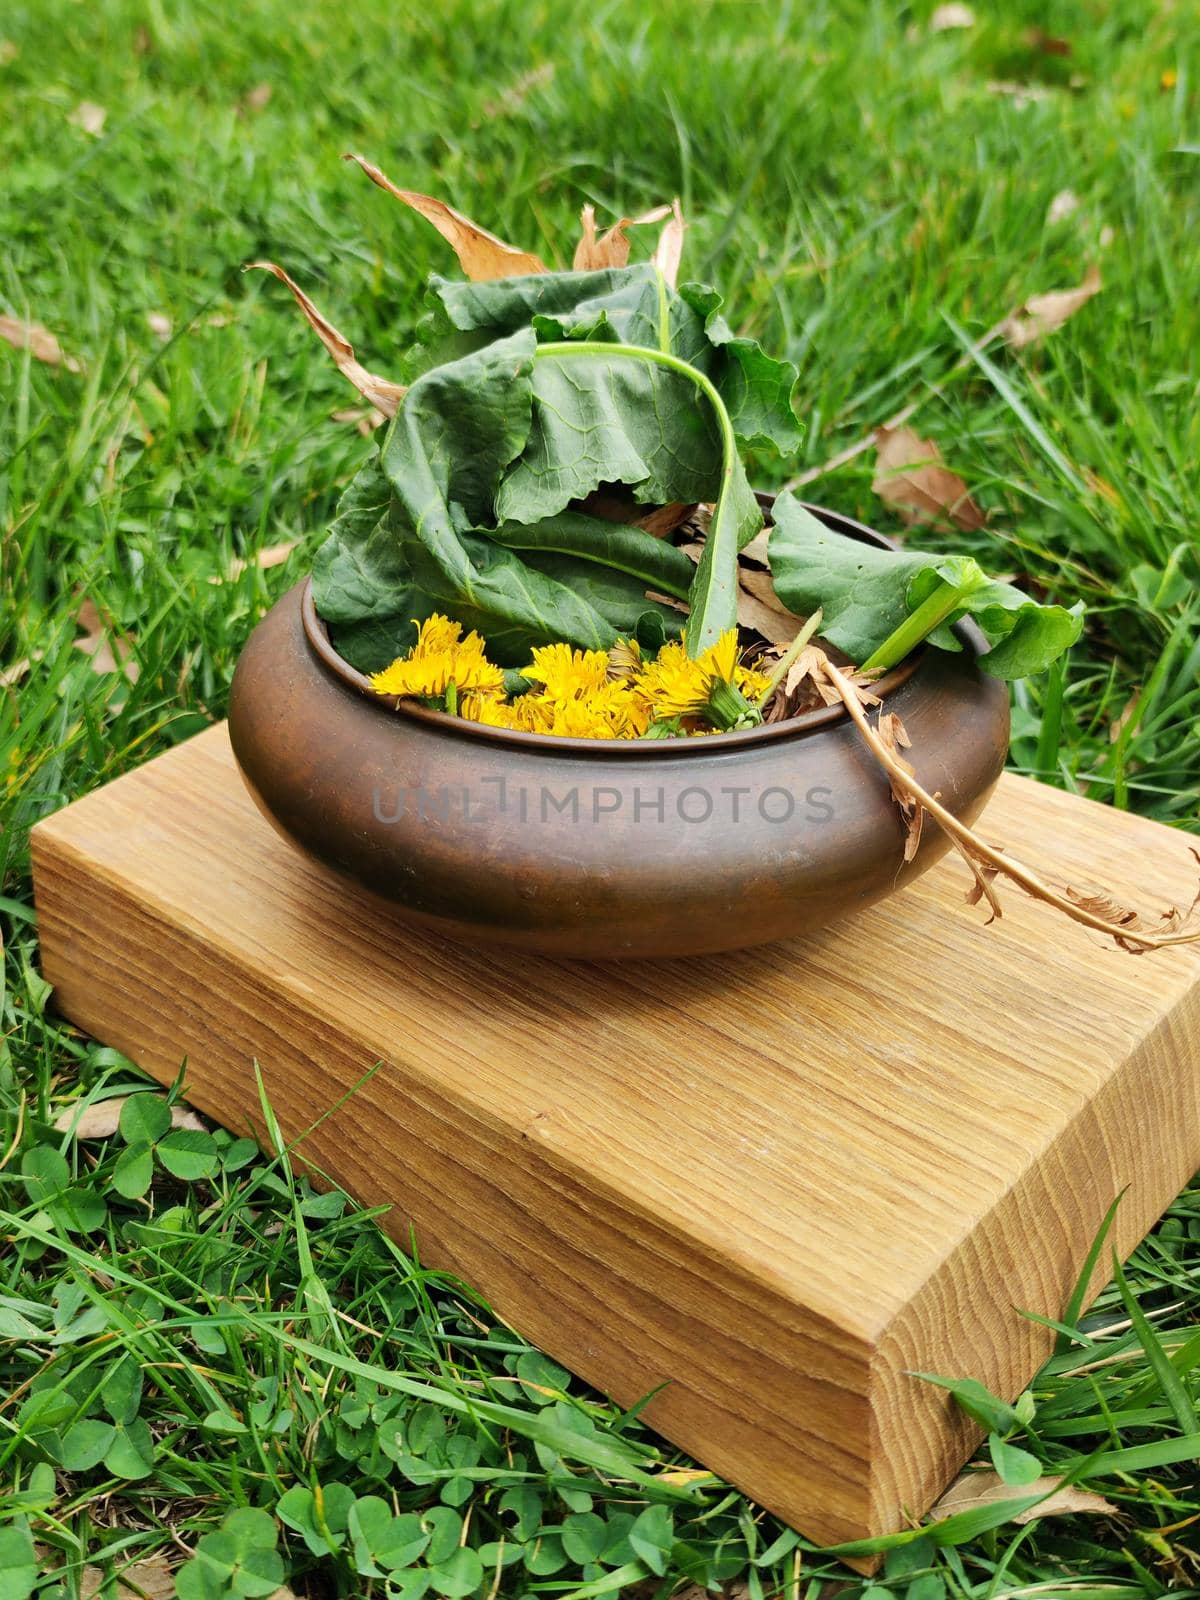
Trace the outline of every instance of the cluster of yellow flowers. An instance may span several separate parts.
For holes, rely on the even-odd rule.
[[[461,624],[436,614],[419,624],[417,642],[409,653],[370,678],[374,690],[384,696],[444,700],[447,709],[467,719],[499,728],[580,738],[629,739],[645,736],[652,723],[683,719],[688,732],[710,732],[712,697],[721,684],[732,686],[751,703],[764,694],[768,675],[740,663],[736,632],[731,630],[694,660],[687,655],[683,642],[667,642],[652,660],[644,660],[636,641],[621,641],[608,651],[582,651],[561,642],[536,648],[521,675],[538,687],[508,699],[502,670],[486,659],[484,641],[473,631],[462,637]]]

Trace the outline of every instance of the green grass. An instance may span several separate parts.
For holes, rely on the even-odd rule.
[[[227,1136],[190,1141],[78,1141],[53,1126],[62,1110],[137,1083],[129,1065],[54,1018],[38,975],[26,845],[32,821],[222,714],[235,657],[257,615],[301,570],[366,443],[331,413],[355,404],[277,285],[239,267],[266,255],[293,271],[376,371],[392,371],[419,315],[421,278],[449,262],[436,236],[337,160],[350,147],[563,265],[580,203],[630,215],[678,192],[690,219],[688,269],[725,287],[738,323],[800,364],[808,431],[801,460],[758,465],[763,484],[818,468],[906,405],[991,515],[990,536],[931,535],[1090,613],[1067,671],[1018,689],[1013,762],[1054,782],[1195,830],[1200,789],[1200,648],[1195,633],[1200,482],[1197,31],[1190,9],[1125,0],[978,5],[973,29],[930,33],[928,5],[438,1],[425,7],[11,0],[0,16],[0,312],[47,324],[80,369],[52,368],[0,343],[0,669],[30,657],[32,670],[0,687],[4,967],[0,1163],[0,1597],[27,1593],[18,1562],[36,1540],[44,1594],[79,1595],[83,1572],[152,1559],[175,1566],[204,1539],[212,1595],[238,1553],[304,1595],[602,1594],[723,1583],[753,1599],[863,1593],[864,1599],[1192,1593],[1199,1573],[1200,1188],[1185,1193],[1094,1310],[1071,1324],[998,1457],[1019,1477],[1015,1447],[1106,1497],[1119,1511],[1015,1524],[973,1514],[897,1546],[868,1586],[735,1494],[703,1484],[685,1498],[662,1473],[680,1462],[661,1442],[530,1350],[469,1295],[389,1245],[371,1218]],[[1029,294],[1076,284],[1096,260],[1106,287],[1056,335],[1020,353],[963,351]],[[130,639],[138,680],[97,672],[72,642],[83,597]],[[871,452],[813,480],[810,494],[886,529],[897,524],[871,491]],[[232,558],[299,538],[288,564],[219,583]],[[390,1582],[355,1571],[387,1547],[403,1557]],[[81,100],[108,110],[99,139],[70,120]],[[1029,42],[1034,25],[1071,43],[1066,57]],[[1039,87],[1030,104],[988,89],[997,80]],[[1047,207],[1066,188],[1079,209],[1051,225]]]

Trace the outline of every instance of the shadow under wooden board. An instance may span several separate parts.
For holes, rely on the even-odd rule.
[[[965,871],[950,859],[885,903],[807,939],[725,957],[589,966],[458,946],[415,931],[281,842],[246,797],[220,725],[41,822],[34,832],[34,870],[44,969],[66,1016],[167,1082],[187,1055],[189,1100],[239,1130],[256,1124],[255,1059],[286,1134],[294,1138],[381,1061],[385,1064],[302,1148],[364,1204],[392,1206],[384,1225],[403,1243],[414,1225],[424,1261],[463,1276],[512,1324],[561,1363],[627,1406],[664,1383],[645,1414],[659,1431],[818,1541],[844,1541],[891,1531],[922,1515],[966,1457],[977,1437],[946,1394],[910,1374],[970,1375],[1013,1399],[1048,1352],[1052,1335],[1019,1313],[1059,1316],[1106,1209],[1125,1186],[1113,1242],[1126,1255],[1200,1164],[1200,949],[1127,956],[1014,892],[994,926],[964,904]],[[1192,880],[1187,840],[1161,826],[1006,775],[984,817],[985,833],[1031,860],[1164,907]]]

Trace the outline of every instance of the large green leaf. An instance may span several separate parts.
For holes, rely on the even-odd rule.
[[[769,546],[770,566],[777,593],[788,608],[802,616],[823,609],[822,635],[857,662],[865,662],[941,583],[959,581],[962,559],[913,550],[891,551],[863,543],[828,529],[788,492],[777,497]],[[1012,585],[990,579],[969,596],[961,608],[929,636],[932,643],[947,650],[962,650],[951,623],[964,613],[973,616],[993,648],[980,657],[982,667],[1004,679],[1038,673],[1080,636],[1082,617],[1057,605],[1039,605]]]
[[[606,482],[630,485],[646,504],[714,499],[719,487],[722,445],[713,408],[689,378],[658,363],[623,354],[600,354],[595,347],[581,345],[569,355],[539,355],[533,370],[533,416],[528,441],[501,484],[496,507],[502,520],[529,523],[547,518]]]
[[[697,355],[687,356],[705,369],[722,396],[737,436],[742,445],[772,447],[785,455],[795,452],[804,433],[795,411],[798,371],[792,363],[768,356],[755,339],[735,335],[722,314],[723,297],[709,286],[690,283],[680,286],[678,300],[700,319],[705,337],[716,353],[707,364]],[[684,347],[684,318],[678,316],[672,340],[673,349]]]

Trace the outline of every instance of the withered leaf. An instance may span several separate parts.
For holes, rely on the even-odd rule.
[[[581,213],[582,235],[574,253],[573,271],[586,271],[627,266],[631,243],[627,231],[630,227],[653,223],[671,215],[671,206],[660,206],[636,218],[622,217],[598,237],[595,226],[595,208],[590,204],[584,204]]]
[[[1046,219],[1047,225],[1052,226],[1064,220],[1073,214],[1079,209],[1080,203],[1078,196],[1070,189],[1065,189],[1055,194],[1047,210]]]
[[[1032,296],[1006,318],[1001,331],[1012,348],[1020,350],[1044,336],[1057,330],[1103,287],[1100,269],[1094,264],[1089,267],[1081,284],[1073,288]]]
[[[947,517],[958,527],[966,531],[978,531],[986,525],[984,515],[972,500],[963,479],[943,465],[939,449],[933,441],[923,439],[912,429],[905,426],[890,428],[884,426],[876,431],[876,469],[871,488],[887,503],[896,506],[908,523],[929,523]]]
[[[751,628],[773,644],[787,644],[796,636],[805,621],[789,610],[778,597],[770,574],[757,567],[739,562],[738,577],[737,618],[740,626]]]
[[[82,101],[76,107],[67,120],[93,137],[99,137],[102,133],[107,117],[106,108],[94,102]]]
[[[900,812],[906,828],[903,858],[906,863],[914,858],[919,848],[925,816],[924,806],[911,794],[893,782],[892,797]],[[882,712],[877,719],[877,732],[884,745],[901,768],[910,775],[916,771],[901,752],[911,747],[911,740],[900,717],[893,712]]]
[[[662,229],[653,258],[653,264],[663,275],[668,287],[675,288],[681,261],[685,229],[685,225],[679,200],[677,196],[672,202],[671,216]]]
[[[171,337],[173,330],[173,325],[170,318],[161,312],[149,312],[146,319],[150,330],[161,340],[166,341]]]
[[[65,358],[58,340],[48,329],[37,323],[27,323],[0,313],[0,338],[17,349],[28,349],[36,359],[48,365],[65,365],[69,371],[77,372],[81,369],[79,363],[72,358]]]
[[[83,636],[74,641],[74,647],[90,657],[92,670],[98,674],[120,672],[131,682],[136,682],[139,672],[138,664],[132,657],[132,645],[128,638],[113,628],[101,615],[95,603],[90,597],[85,597],[76,615],[76,623],[83,631]]]
[[[268,83],[260,83],[247,92],[240,103],[239,109],[245,112],[257,112],[265,109],[272,99],[273,93],[272,86]]]
[[[387,420],[382,412],[375,407],[366,408],[345,408],[336,410],[330,414],[332,421],[341,424],[352,424],[364,438],[369,438],[373,432]]]
[[[931,32],[939,32],[960,29],[968,29],[974,26],[976,20],[974,12],[967,5],[959,3],[948,3],[937,6],[930,18],[929,27]]]
[[[416,211],[432,224],[454,250],[467,277],[474,281],[484,281],[513,276],[546,272],[546,268],[540,258],[506,243],[442,201],[417,192],[402,189],[393,184],[380,169],[357,154],[347,153],[344,159],[354,161],[374,183]]]
[[[106,1575],[101,1568],[93,1566],[84,1568],[80,1580],[80,1600],[95,1600],[102,1590],[114,1596],[114,1600],[172,1600],[177,1593],[173,1571],[160,1556],[119,1568],[115,1576],[115,1587],[105,1590]]]
[[[121,1111],[130,1096],[118,1096],[89,1105],[77,1119],[77,1108],[73,1105],[66,1107],[58,1116],[53,1125],[56,1132],[73,1136],[81,1141],[111,1138],[118,1130]],[[206,1124],[186,1105],[175,1104],[171,1108],[171,1124],[172,1128],[206,1132]]]
[[[249,569],[268,570],[283,563],[300,542],[299,538],[293,538],[270,546],[264,547],[251,555],[234,557],[230,562],[225,576],[213,575],[208,582],[216,584],[234,580]]]
[[[1009,1501],[1019,1501],[1039,1492],[1048,1496],[1037,1505],[1016,1514],[1012,1520],[1021,1525],[1043,1517],[1068,1514],[1091,1514],[1116,1516],[1119,1508],[1101,1496],[1051,1477],[1041,1477],[1018,1487],[1006,1483],[992,1470],[966,1471],[960,1475],[930,1511],[929,1518],[935,1521],[973,1508]]]
[[[330,354],[339,370],[359,391],[363,396],[387,416],[393,416],[406,390],[405,386],[369,372],[358,362],[351,344],[318,310],[312,301],[282,268],[271,262],[260,261],[249,264],[246,270],[264,270],[271,273],[288,287],[307,320]]]

